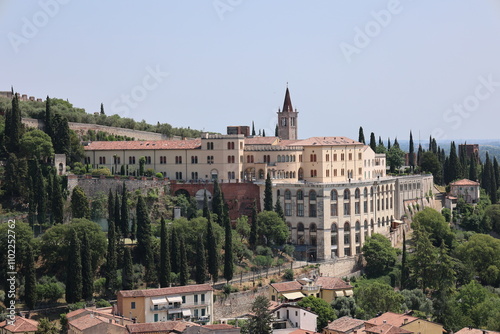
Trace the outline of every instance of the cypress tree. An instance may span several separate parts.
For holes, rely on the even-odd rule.
[[[413,172],[415,165],[414,148],[414,144],[413,140],[412,131],[410,131],[410,135],[409,150],[409,164]]]
[[[115,221],[115,217],[114,219],[115,213],[115,208],[114,210],[115,203],[113,194],[111,188],[109,189],[108,198],[108,225],[110,220],[112,220],[114,223]]]
[[[216,177],[214,180],[214,191],[212,199],[212,212],[218,215],[218,223],[222,226],[221,222],[221,218],[223,211],[223,206],[224,204],[221,189],[217,179]]]
[[[450,147],[449,162],[447,167],[446,178],[446,183],[452,182],[453,181],[459,178],[460,174],[460,169],[461,169],[456,150],[456,146],[454,141],[452,141]]]
[[[63,116],[57,113],[53,116],[53,145],[55,153],[62,154],[70,155],[71,149],[70,131],[67,119]]]
[[[250,232],[249,241],[250,248],[254,250],[255,249],[258,237],[257,218],[257,213],[256,202],[255,199],[252,207],[251,222],[251,228]]]
[[[138,256],[141,260],[145,268],[145,276],[144,278],[147,283],[151,283],[155,280],[154,265],[154,261],[152,252],[151,237],[151,225],[146,205],[142,195],[139,195],[137,205],[136,211],[137,225],[137,250]]]
[[[379,145],[383,146],[383,142],[381,138],[381,136],[379,136],[378,142],[378,146]]]
[[[207,244],[208,266],[208,270],[211,276],[214,284],[218,279],[218,269],[219,265],[216,241],[213,230],[212,224],[210,220],[208,220],[207,225]]]
[[[55,173],[54,174],[54,169],[50,168],[48,172],[46,179],[46,194],[47,198],[46,205],[46,209],[49,214],[49,219],[50,225],[54,225],[54,219],[51,208],[52,210],[53,189],[53,185]]]
[[[460,179],[467,178],[468,176],[468,161],[467,157],[466,146],[464,145],[459,145],[459,156],[458,156],[460,163],[460,173],[459,177]]]
[[[417,165],[419,166],[421,165],[421,161],[423,152],[423,149],[421,145],[419,143],[419,146],[417,156]]]
[[[181,233],[179,236],[180,242],[180,266],[179,281],[181,286],[184,286],[188,284],[189,276],[189,272],[187,260],[186,248],[184,238]]]
[[[41,170],[40,166],[36,163],[37,168],[35,186],[35,196],[37,200],[37,220],[40,225],[46,222],[47,206],[47,200],[46,183]]]
[[[25,274],[24,273],[25,281],[24,300],[29,310],[33,310],[36,302],[36,281],[35,264],[33,254],[33,250],[31,244],[28,243],[25,256],[24,266]]]
[[[160,241],[160,272],[159,281],[161,287],[168,287],[170,283],[170,254],[166,224],[164,219],[162,216],[161,220]]]
[[[117,283],[117,275],[116,271],[117,267],[117,253],[116,249],[117,243],[115,222],[112,218],[113,216],[108,217],[108,245],[106,259],[105,276],[106,280],[105,285],[107,293],[110,297],[114,293]],[[110,191],[110,195],[112,199],[112,194]]]
[[[262,136],[265,137],[266,137],[265,130],[264,128],[262,131]]]
[[[54,175],[53,187],[52,210],[52,216],[55,218],[53,219],[56,224],[61,224],[63,223],[64,215],[64,202],[62,194],[60,177],[58,175]]]
[[[89,240],[86,232],[84,230],[83,234],[81,251],[82,273],[82,295],[83,299],[87,300],[91,300],[93,297],[93,276],[92,265],[91,250]]]
[[[198,239],[196,251],[196,268],[195,279],[197,284],[204,284],[207,278],[207,271],[206,254],[202,234],[198,234]]]
[[[228,207],[227,205],[224,205],[224,210],[223,214],[224,218],[225,238],[225,243],[224,266],[224,277],[228,283],[233,277],[234,267],[233,262],[232,231]]]
[[[125,239],[126,238],[128,237],[130,232],[129,229],[129,219],[128,198],[128,193],[127,191],[125,182],[123,182],[122,190],[121,203],[121,215],[120,215],[122,231],[122,235]]]
[[[365,144],[365,139],[363,129],[360,125],[358,137],[358,142]]]
[[[12,100],[12,108],[6,111],[5,128],[5,132],[6,146],[7,152],[14,153],[16,154],[20,152],[20,141],[22,134],[22,129],[21,112],[19,106],[18,94],[16,92]]]
[[[278,214],[279,217],[285,221],[285,218],[282,206],[281,207],[281,202],[279,196],[277,196],[277,198],[276,203],[274,207],[274,211]]]
[[[46,100],[45,119],[44,117],[45,127],[45,131],[53,140],[54,135],[52,127],[53,119],[53,117],[50,104],[50,100],[49,96],[47,96]]]
[[[103,104],[104,103],[101,103],[100,108],[100,113],[101,115],[105,115]]]
[[[203,210],[203,217],[209,220],[211,219],[210,214],[209,208],[208,205],[208,200],[206,192],[206,189],[204,192]]]
[[[124,247],[124,265],[122,273],[122,289],[125,290],[131,290],[133,287],[133,265],[132,261],[131,252],[129,248],[128,247]]]
[[[177,229],[176,228],[172,228],[171,232],[170,253],[170,263],[171,271],[175,273],[179,273],[180,271],[180,256],[181,258],[180,249],[180,241],[177,233]]]
[[[273,211],[273,207],[272,190],[272,184],[269,172],[268,171],[267,176],[265,183],[264,198],[264,211]]]
[[[500,171],[498,162],[496,157],[494,157],[493,168],[493,172],[495,179],[497,188],[497,190],[500,182]]]
[[[70,304],[78,302],[82,299],[82,268],[81,257],[80,242],[77,235],[76,231],[72,229],[71,233],[68,256],[67,269],[66,292],[66,302]]]
[[[370,138],[370,146],[371,148],[375,153],[377,145],[376,143],[375,134],[372,132],[371,131]]]
[[[497,196],[497,182],[495,177],[495,173],[493,165],[490,161],[489,173],[490,171],[490,177],[489,175],[490,182],[489,189],[490,197],[492,204],[496,204],[498,199]]]
[[[254,136],[256,135],[254,123],[254,121],[252,121],[252,130],[251,135]]]
[[[392,145],[391,146],[391,141],[389,137],[388,136],[387,149],[388,150],[390,150]]]
[[[490,170],[491,166],[491,164],[488,151],[487,153],[486,151],[486,158],[485,162],[483,166],[482,175],[482,179],[481,184],[482,182],[482,187],[485,189],[487,194],[489,194],[491,188],[490,183],[491,185],[491,176],[492,174]]]
[[[72,214],[73,218],[88,218],[90,213],[88,201],[86,196],[83,190],[80,186],[76,186],[73,190],[71,198],[71,204]]]
[[[29,182],[30,185],[28,189],[29,194],[28,195],[28,201],[29,205],[28,210],[28,220],[31,227],[33,227],[35,223],[36,218],[37,206],[37,201],[35,195],[35,189],[33,177],[29,177],[30,184]]]
[[[474,155],[472,155],[470,159],[469,166],[469,173],[468,178],[471,180],[476,181],[478,180],[478,176],[477,163],[475,157],[474,159]]]
[[[132,222],[131,226],[130,237],[132,241],[136,240],[136,232],[137,228],[136,217],[132,217]]]
[[[120,215],[121,217],[121,208],[120,197],[118,193],[118,190],[116,190],[114,198],[115,200],[114,211],[115,209],[114,218],[115,222],[116,236],[118,240],[120,239],[122,228],[121,224],[122,222]]]
[[[404,290],[406,286],[407,281],[409,277],[409,269],[407,266],[407,260],[406,239],[405,232],[403,229],[403,247],[402,254],[401,275],[401,290]]]
[[[397,139],[397,136],[394,141],[393,147],[394,146],[398,148],[400,147],[399,143]]]
[[[278,137],[278,126],[276,123],[275,130],[275,137]]]

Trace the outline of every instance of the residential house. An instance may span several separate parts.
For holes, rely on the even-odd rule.
[[[148,323],[144,323],[128,324],[126,327],[129,334],[156,334],[173,333],[177,334],[184,333],[187,328],[191,327],[200,328],[196,324],[184,321],[164,321],[166,322]]]
[[[282,304],[271,310],[271,312],[273,317],[272,324],[273,329],[278,329],[295,328],[302,329],[308,331],[316,331],[317,323],[317,314],[299,306],[290,304]]]
[[[37,331],[38,323],[37,321],[18,316],[15,316],[15,319],[13,321],[8,318],[4,321],[0,323],[0,334],[9,334],[20,333],[25,334],[25,333],[29,334],[33,334]]]
[[[206,325],[186,328],[186,330],[182,333],[185,334],[239,334],[240,332],[240,328],[226,324],[214,324],[210,325]]]
[[[411,334],[414,332],[409,331],[397,326],[392,325],[387,323],[382,323],[384,324],[374,326],[369,328],[365,328],[365,333],[368,334]]]
[[[339,297],[348,297],[353,296],[353,286],[338,277],[321,276],[316,279],[316,284],[320,289],[320,295],[319,297],[329,303]]]
[[[306,296],[302,292],[302,284],[295,280],[291,281],[276,283],[271,283],[270,296],[270,300],[272,301],[295,302],[301,299]]]
[[[92,313],[82,313],[83,315],[78,317],[74,317],[72,320],[68,320],[68,334],[129,334],[125,326],[115,322],[112,318],[105,317]]]
[[[455,333],[456,334],[500,334],[500,332],[487,330],[480,329],[476,329],[471,327],[465,327]]]
[[[213,289],[210,284],[199,284],[197,285],[192,285],[155,289],[133,290],[123,290],[118,292],[117,297],[117,313],[135,320],[141,323],[148,322],[162,322],[176,320],[196,321],[202,323],[210,323],[213,319]]]
[[[387,312],[379,316],[366,321],[365,323],[366,331],[370,330],[373,331],[373,327],[384,325],[388,324],[408,331],[413,333],[438,334],[442,334],[444,330],[443,326],[441,325],[427,320],[414,317],[408,314],[400,314],[391,312]]]
[[[329,323],[323,330],[323,334],[363,334],[365,327],[365,321],[363,320],[355,319],[348,316],[344,316]]]

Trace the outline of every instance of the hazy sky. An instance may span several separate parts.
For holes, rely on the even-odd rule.
[[[9,90],[12,84],[17,92],[43,98],[47,95],[65,99],[89,112],[99,111],[101,101],[108,115],[113,113],[152,123],[167,122],[173,125],[224,133],[227,125],[250,125],[253,120],[257,129],[264,128],[268,135],[273,134],[277,111],[282,105],[287,82],[290,90],[293,106],[299,110],[299,137],[324,136],[347,136],[357,140],[359,126],[363,126],[366,137],[372,130],[377,136],[407,139],[409,131],[426,141],[432,132],[436,137],[449,139],[500,138],[500,4],[499,0],[381,1],[210,0],[206,1],[74,1],[62,0],[19,1],[0,1],[0,90]]]

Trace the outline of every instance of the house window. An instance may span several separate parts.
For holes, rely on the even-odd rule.
[[[182,156],[176,156],[175,159],[175,163],[178,164],[182,164]]]
[[[205,294],[201,294],[201,302],[202,304],[205,303]]]
[[[151,164],[151,156],[146,156],[145,159],[145,164]]]
[[[302,203],[298,203],[297,206],[297,216],[302,217],[304,216],[304,204]]]
[[[131,309],[135,309],[136,307],[136,303],[135,302],[131,302]]]
[[[333,154],[333,161],[337,161],[337,154]]]
[[[309,204],[309,217],[317,217],[316,204]]]
[[[159,320],[159,315],[155,313],[154,316],[154,322],[158,322]]]
[[[213,164],[214,162],[214,156],[207,156],[207,164]]]
[[[298,190],[297,193],[296,198],[297,196],[297,200],[303,200],[303,192],[300,190]]]
[[[328,154],[326,154],[326,160],[327,162],[330,161],[330,155]]]
[[[330,171],[328,168],[326,171],[326,177],[329,177],[330,175]]]
[[[291,203],[285,203],[285,216],[291,216],[292,214],[291,210],[292,211]]]
[[[129,156],[129,164],[135,164],[136,162],[135,156]]]
[[[204,308],[202,309],[201,310],[201,316],[205,316],[206,312],[206,309]]]
[[[196,156],[191,156],[191,163],[194,164],[198,164],[198,157]]]
[[[341,155],[341,161],[344,161],[345,159],[345,155],[343,152]]]
[[[207,142],[207,150],[214,150],[214,143],[212,142]]]
[[[120,157],[115,155],[114,157],[113,155],[114,160],[114,164],[120,164],[121,162],[121,161]]]
[[[176,179],[178,180],[182,180],[182,172],[176,172]]]
[[[193,172],[191,173],[191,177],[193,180],[197,180],[198,178],[198,172]]]
[[[353,160],[353,158],[352,153],[349,153],[349,161]]]
[[[166,156],[160,156],[160,164],[166,164]]]
[[[99,164],[106,164],[106,157],[99,157]]]
[[[182,296],[182,302],[183,304],[186,303],[186,296]]]

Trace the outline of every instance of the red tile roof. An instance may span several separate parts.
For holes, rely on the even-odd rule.
[[[387,323],[365,329],[366,334],[367,333],[384,334],[410,334],[414,332],[412,332],[401,328],[399,327]]]
[[[84,146],[84,150],[88,151],[99,150],[157,150],[196,149],[201,148],[201,139],[191,139],[187,140],[169,140],[147,141],[98,141],[90,142],[88,145]]]
[[[359,329],[363,327],[365,322],[362,320],[356,319],[346,316],[340,318],[329,323],[326,329],[333,330],[339,332],[348,332],[354,330]]]
[[[200,284],[196,285],[191,285],[174,287],[154,289],[134,290],[123,290],[118,293],[123,297],[145,297],[164,296],[182,294],[199,292],[206,291],[213,291],[212,285],[208,284]]]
[[[278,137],[248,137],[246,138],[245,139],[245,145],[272,145],[277,143],[278,141]]]
[[[385,323],[400,327],[400,326],[418,319],[418,318],[405,314],[400,314],[391,312],[387,312],[377,317],[373,318],[366,321],[366,323],[373,325],[380,325]]]
[[[131,333],[150,333],[163,332],[168,333],[171,331],[180,332],[184,331],[187,327],[196,326],[196,324],[183,321],[167,321],[165,322],[147,323],[131,324],[126,326],[130,334]]]
[[[291,281],[287,282],[273,283],[270,285],[278,292],[284,292],[297,290],[301,290],[302,286],[302,284],[297,281]]]
[[[316,283],[316,285],[321,286],[322,289],[332,290],[349,289],[353,289],[353,286],[350,285],[340,278],[336,277],[320,276],[322,277],[317,278]]]
[[[480,184],[480,183],[467,179],[463,179],[451,183],[450,186],[479,186]]]
[[[233,329],[237,327],[227,324],[212,324],[210,325],[204,325],[201,327],[207,328],[213,330],[220,330]]]
[[[98,325],[105,322],[99,317],[94,316],[90,314],[81,317],[73,320],[71,320],[68,322],[70,326],[72,326],[81,331]]]
[[[82,309],[78,309],[70,312],[66,314],[66,317],[68,320],[82,313],[86,312],[88,311],[84,308]]]
[[[3,328],[8,331],[14,333],[36,332],[38,326],[38,322],[34,320],[18,316],[15,316],[15,321],[13,325],[8,324],[9,319],[2,322],[0,322],[0,328]]]
[[[301,329],[296,329],[298,330],[295,330],[289,333],[290,334],[322,334],[317,332]]]
[[[500,332],[486,330],[471,328],[465,327],[467,328],[463,328],[455,333],[456,334],[484,334],[482,333],[489,334],[500,334]]]

